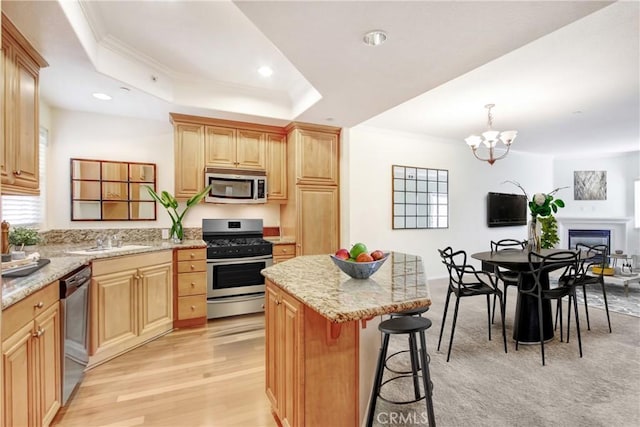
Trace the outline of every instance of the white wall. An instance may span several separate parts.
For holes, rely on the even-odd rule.
[[[463,140],[456,141],[421,135],[412,135],[361,126],[343,130],[343,156],[348,159],[349,167],[341,169],[341,206],[348,205],[348,220],[342,222],[342,247],[348,247],[354,243],[361,241],[371,249],[378,248],[412,253],[422,256],[428,277],[441,277],[447,274],[436,249],[451,246],[456,250],[463,249],[469,254],[490,249],[490,241],[503,238],[526,238],[526,226],[488,228],[486,224],[486,196],[489,191],[520,194],[520,189],[503,181],[512,180],[519,182],[529,194],[552,191],[554,182],[551,157],[526,155],[514,152],[492,165],[475,159]],[[392,186],[391,171],[393,164],[398,165],[445,169],[449,170],[449,229],[402,230],[392,230],[391,199]]]
[[[47,180],[48,193],[47,202],[47,229],[108,228],[170,228],[171,222],[163,207],[158,206],[156,221],[70,221],[70,158],[79,158],[156,163],[157,169],[157,189],[174,193],[174,168],[173,129],[169,121],[159,121],[56,109],[52,109],[50,117],[50,141]],[[200,227],[203,218],[263,218],[265,226],[279,226],[279,205],[241,206],[217,205],[199,205],[191,209],[185,218],[184,225],[188,227]]]
[[[612,249],[620,249],[629,254],[640,254],[640,229],[634,227],[633,219],[634,215],[634,181],[640,178],[640,151],[626,153],[602,154],[597,156],[579,157],[570,157],[566,156],[554,158],[553,167],[556,185],[564,185],[569,182],[571,186],[569,193],[564,199],[568,206],[557,214],[560,225],[559,230],[562,246],[566,245],[568,228],[601,229],[610,229],[612,233],[611,241]],[[574,200],[573,187],[573,179],[574,171],[607,171],[607,200]]]

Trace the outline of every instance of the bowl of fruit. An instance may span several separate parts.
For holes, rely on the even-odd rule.
[[[379,250],[375,250],[369,253],[367,247],[362,243],[356,243],[350,250],[344,249],[339,249],[335,254],[330,256],[335,265],[346,274],[355,279],[367,279],[381,267],[387,259],[389,254]]]

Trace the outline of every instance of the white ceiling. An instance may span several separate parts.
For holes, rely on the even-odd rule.
[[[640,6],[637,1],[609,2],[585,1],[481,1],[459,2],[408,1],[287,1],[2,1],[2,9],[51,65],[41,71],[41,93],[46,102],[59,108],[167,120],[169,111],[280,125],[296,120],[351,128],[359,124],[444,137],[464,145],[463,138],[486,129],[486,103],[495,103],[494,126],[497,130],[518,129],[519,135],[513,146],[514,151],[561,154],[573,152],[631,151],[640,149]],[[381,28],[388,32],[388,41],[377,48],[361,43],[364,32]],[[275,75],[266,79],[255,72],[260,65],[272,66]],[[115,98],[110,102],[92,99],[92,92],[106,92]]]

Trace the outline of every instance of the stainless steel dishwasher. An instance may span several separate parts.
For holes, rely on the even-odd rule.
[[[90,266],[86,266],[66,276],[60,280],[61,319],[64,356],[62,360],[63,387],[62,394],[62,405],[66,405],[69,398],[83,378],[85,368],[88,362],[88,317],[89,287],[92,271]]]

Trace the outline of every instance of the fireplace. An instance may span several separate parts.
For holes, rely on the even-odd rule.
[[[590,246],[599,245],[607,245],[607,252],[610,253],[611,230],[596,230],[568,229],[568,249],[575,249],[577,244],[579,243]]]

